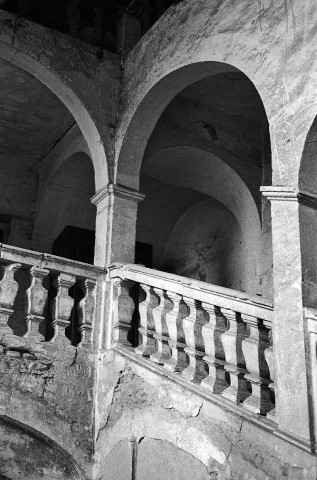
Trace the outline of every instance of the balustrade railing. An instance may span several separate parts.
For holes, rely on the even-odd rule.
[[[96,299],[100,292],[102,279],[104,278],[104,269],[79,262],[37,252],[30,251],[0,243],[0,264],[2,275],[0,282],[0,334],[7,333],[18,335],[38,341],[47,341],[59,344],[82,346],[88,348],[93,347],[93,330],[98,307]]]
[[[261,297],[251,296],[244,293],[186,278],[153,270],[137,265],[127,265],[115,264],[108,270],[114,288],[113,299],[113,345],[133,348],[135,353],[168,370],[177,373],[186,380],[200,386],[206,394],[210,393],[219,395],[257,414],[270,416],[274,420],[275,393],[272,337],[271,333],[273,313],[272,304]],[[129,338],[138,338],[138,345],[129,342]],[[137,285],[139,290],[139,298],[135,294]],[[139,336],[132,332],[138,328]],[[134,319],[139,319],[137,325]]]

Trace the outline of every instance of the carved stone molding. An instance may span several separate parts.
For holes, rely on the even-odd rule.
[[[117,197],[126,199],[132,202],[137,203],[144,200],[145,195],[137,191],[119,184],[109,184],[103,188],[96,193],[91,199],[91,203],[97,205],[101,202],[108,197]]]
[[[306,191],[299,189],[295,187],[269,186],[263,186],[259,189],[264,197],[271,201],[295,201],[303,205],[308,206],[312,208],[317,209],[317,195],[311,192]]]

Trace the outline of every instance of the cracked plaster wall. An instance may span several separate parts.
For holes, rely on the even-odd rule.
[[[127,360],[117,354],[113,363],[106,360],[103,373],[99,378],[99,386],[103,393],[99,398],[97,414],[99,421],[97,425],[96,464],[95,474],[98,479],[117,480],[116,471],[120,478],[145,479],[148,473],[152,471],[151,478],[164,471],[164,478],[171,480],[177,478],[189,480],[193,478],[221,480],[275,480],[285,478],[300,480],[307,479],[314,479],[316,474],[314,457],[281,439],[272,436],[271,428],[265,427],[265,422],[255,423],[237,412],[236,408],[227,408],[219,403],[211,402],[168,379]],[[182,478],[177,476],[190,457],[192,457],[191,468]],[[122,458],[119,468],[114,468],[115,462]],[[163,470],[158,470],[158,465],[163,465]],[[135,477],[130,476],[133,470]]]
[[[0,418],[0,454],[1,458],[0,469],[0,478],[3,480],[10,479],[15,480],[24,479],[33,480],[48,479],[52,480],[67,479],[77,479],[81,478],[72,464],[72,461],[60,452],[56,447],[28,431],[16,424],[7,421]]]
[[[191,62],[218,61],[236,65],[253,80],[263,99],[269,117],[273,145],[275,182],[296,185],[298,169],[303,143],[316,112],[314,101],[315,60],[309,53],[316,36],[313,26],[314,2],[310,0],[304,4],[277,1],[272,8],[263,3],[257,10],[252,2],[213,2],[201,0],[197,2],[186,1],[171,10],[142,40],[127,61],[123,88],[121,121],[118,133],[118,153],[131,118],[146,95],[159,79]],[[107,362],[99,374],[97,416],[98,436],[95,471],[106,472],[105,459],[120,441],[133,435],[137,439],[145,438],[165,441],[192,455],[205,465],[207,473],[211,478],[239,480],[277,478],[312,479],[316,477],[314,458],[278,438],[273,442],[271,432],[195,395],[146,370],[117,358],[115,365]],[[1,338],[1,414],[29,424],[65,447],[81,465],[87,465],[91,457],[92,424],[91,390],[94,362],[86,355],[75,357],[76,348],[60,349],[55,346],[33,347],[23,339],[18,345],[11,340]],[[81,57],[72,42],[55,33],[51,35],[43,28],[24,21],[19,26],[6,21],[11,16],[1,15],[2,56],[12,57],[12,44],[22,52],[14,61],[27,64],[27,68],[44,75],[25,60],[30,57],[55,71],[87,107],[91,98],[108,98],[101,108],[98,100],[87,109],[100,128],[102,139],[108,139],[107,148],[111,157],[113,146],[112,139],[118,88],[117,65],[111,56],[100,66],[89,47]],[[138,154],[142,157],[148,135],[160,113],[150,101],[154,115],[137,138]],[[170,97],[164,100],[158,95],[156,100],[164,106]],[[92,68],[84,63],[86,58],[92,59]],[[133,159],[133,143],[128,157]],[[60,54],[70,49],[70,56]],[[105,112],[110,112],[109,118],[104,118]]]
[[[90,355],[83,349],[67,346],[60,346],[53,344],[36,344],[26,339],[3,334],[0,338],[0,416],[10,419],[33,431],[36,437],[37,431],[39,436],[57,444],[62,452],[72,458],[77,468],[79,477],[64,477],[68,478],[82,478],[83,472],[89,475],[91,467],[91,460],[93,452],[93,411],[95,359],[94,355]],[[20,464],[14,462],[12,455],[8,461],[14,465],[17,470]],[[35,443],[25,436],[23,441]],[[8,442],[11,438],[4,436],[3,441]],[[38,465],[34,459],[34,468]],[[38,478],[50,478],[44,476]],[[14,439],[16,434],[12,433]]]

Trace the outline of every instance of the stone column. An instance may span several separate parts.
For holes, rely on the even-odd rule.
[[[144,199],[144,195],[136,191],[121,185],[110,184],[95,194],[91,199],[92,203],[97,206],[96,227],[95,264],[104,267],[111,264],[115,261],[125,263],[134,263],[136,232],[137,208],[138,202]]]
[[[303,293],[303,273],[304,269],[300,238],[300,211],[301,207],[300,194],[296,189],[285,187],[270,187],[261,188],[263,193],[271,202],[273,255],[274,295],[274,310],[273,337],[276,383],[276,419],[278,426],[277,434],[292,437],[307,450],[311,450],[311,424],[306,365],[306,354],[303,307],[306,305]]]

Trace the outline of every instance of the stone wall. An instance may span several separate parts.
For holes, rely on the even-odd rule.
[[[99,418],[96,452],[96,475],[108,480],[162,478],[162,473],[167,480],[191,480],[195,478],[203,480],[275,480],[285,478],[300,480],[316,478],[315,457],[285,440],[273,435],[272,423],[258,417],[243,414],[238,406],[229,408],[225,400],[211,402],[195,392],[195,387],[190,391],[182,387],[181,382],[174,382],[162,375],[148,369],[140,363],[132,362],[117,354],[113,364],[106,362],[100,381],[99,388],[103,390],[103,396],[99,398],[97,414]],[[122,459],[118,466],[116,462],[118,458]]]
[[[33,228],[38,205],[36,205],[41,184],[42,163],[49,157],[51,161],[58,163],[59,158],[52,158],[51,152],[58,153],[58,145],[65,135],[77,127],[82,135],[86,144],[83,150],[91,159],[95,174],[95,186],[89,189],[91,194],[105,187],[113,177],[113,136],[116,120],[119,90],[119,66],[117,56],[107,53],[98,59],[96,49],[88,45],[0,10],[0,35],[1,81],[4,110],[1,125],[1,140],[4,146],[0,150],[2,168],[0,175],[3,184],[0,214],[15,217],[12,226],[12,234],[6,242],[25,248],[40,248],[49,251],[50,245],[41,246],[32,240]],[[98,244],[97,253],[98,264],[105,265],[104,246]],[[89,220],[89,214],[84,214],[81,219],[85,218],[91,229],[93,221]],[[98,234],[99,243],[103,243],[102,235]],[[86,207],[89,211],[94,211],[94,207]],[[39,228],[46,228],[43,223]]]
[[[250,79],[235,67],[224,63],[211,62],[192,64],[192,83],[190,83],[190,74],[185,71],[167,75],[165,89],[160,89],[160,79],[156,85],[157,92],[149,91],[151,99],[142,101],[130,123],[119,155],[118,180],[129,186],[138,187],[146,196],[143,204],[139,205],[137,233],[138,238],[152,236],[144,230],[151,229],[159,244],[167,233],[165,228],[175,208],[173,196],[163,195],[159,200],[157,188],[145,181],[145,175],[166,184],[166,189],[182,187],[205,194],[223,204],[237,220],[244,239],[240,245],[240,239],[235,239],[237,245],[244,246],[243,261],[237,260],[238,267],[233,267],[240,278],[225,280],[215,280],[216,276],[208,278],[224,285],[272,298],[272,257],[270,237],[270,216],[265,201],[261,199],[260,185],[271,183],[271,150],[268,120],[259,93]],[[123,100],[127,100],[126,108],[130,109],[134,100],[123,90]],[[129,128],[133,129],[134,122],[138,123],[129,148]],[[156,268],[167,268],[164,262],[155,260]],[[143,111],[144,123],[138,118],[138,111]],[[134,152],[134,140],[139,139],[138,146]],[[205,73],[202,79],[197,79],[204,68]],[[127,69],[122,86],[129,77]],[[155,112],[152,123],[147,119]],[[230,250],[232,246],[228,240],[226,249]],[[210,208],[210,221],[215,214]],[[178,261],[169,256],[168,262]],[[125,110],[119,120],[129,113]],[[168,197],[170,202],[168,213],[167,202]],[[232,234],[228,226],[227,235]],[[165,243],[172,239],[165,237]],[[153,29],[153,38],[157,32]],[[206,263],[205,270],[210,270]],[[169,96],[173,91],[174,97]]]
[[[243,234],[235,217],[225,208],[220,204],[210,199],[201,202],[191,207],[178,221],[175,226],[172,234],[168,241],[162,260],[162,265],[170,269],[171,273],[175,273],[179,275],[242,291],[250,291],[255,285],[257,281],[256,276],[245,275],[245,267],[248,262],[244,252],[245,248]]]
[[[255,271],[246,273],[246,267],[248,260],[242,231],[235,217],[219,202],[199,192],[189,189],[163,183],[145,176],[141,186],[146,198],[139,206],[137,226],[137,240],[153,245],[153,267],[160,270],[243,291],[252,291],[259,282]]]
[[[106,184],[113,169],[108,170],[113,152],[113,134],[115,126],[119,88],[119,69],[117,57],[107,52],[102,60],[98,59],[95,48],[59,33],[23,19],[16,23],[16,17],[0,10],[0,57],[20,67],[33,75],[51,90],[66,105],[82,132],[88,145],[97,175],[98,181],[97,189],[101,188]]]
[[[86,350],[69,346],[58,346],[54,344],[36,344],[26,339],[3,334],[0,338],[0,417],[13,422],[17,427],[0,424],[3,432],[1,439],[1,459],[0,474],[9,476],[7,478],[29,478],[33,480],[40,478],[84,478],[83,471],[89,476],[91,469],[91,460],[93,452],[93,433],[94,429],[93,416],[93,395],[95,363],[94,355],[89,356]],[[26,449],[26,456],[18,457],[22,447]],[[38,455],[34,456],[34,447],[39,449]],[[47,462],[44,466],[43,455],[47,455]],[[24,477],[16,475],[19,470]],[[57,477],[57,474],[62,472],[64,476]],[[69,459],[67,463],[63,458]]]
[[[82,478],[74,466],[71,458],[65,455],[57,445],[52,445],[52,442],[36,435],[27,429],[23,428],[18,424],[0,418],[0,448],[1,454],[0,477],[2,480],[9,479],[16,480],[23,479],[38,480],[48,478],[51,480],[66,479],[77,479]]]
[[[315,43],[314,19],[316,15],[314,0],[305,1],[304,9],[297,1],[288,6],[281,0],[272,5],[256,4],[251,0],[246,0],[237,4],[228,0],[219,2],[202,0],[195,2],[187,0],[170,9],[142,39],[126,61],[121,103],[122,113],[117,134],[117,157],[119,161],[118,177],[122,183],[128,182],[133,170],[126,169],[120,163],[127,156],[140,162],[149,137],[160,115],[177,93],[196,81],[209,76],[212,69],[219,69],[224,63],[227,68],[234,67],[243,72],[255,86],[263,102],[270,126],[271,142],[273,146],[273,181],[277,184],[297,185],[300,162],[306,137],[316,115],[315,97],[316,67],[311,62],[311,53]],[[134,128],[139,129],[138,139],[134,139]]]

